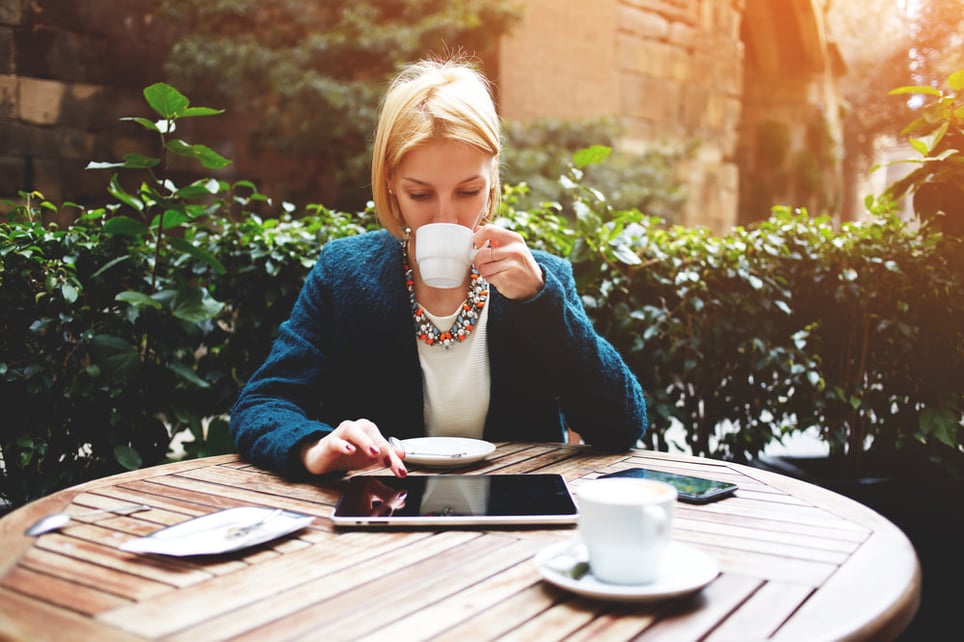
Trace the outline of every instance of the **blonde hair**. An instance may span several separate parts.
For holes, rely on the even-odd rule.
[[[420,145],[435,140],[454,140],[472,145],[493,155],[493,176],[485,220],[492,219],[498,208],[501,191],[498,160],[501,152],[501,127],[486,77],[462,59],[425,60],[412,64],[400,72],[391,83],[383,101],[374,141],[371,181],[375,210],[382,225],[396,237],[402,237],[404,224],[397,202],[389,191],[388,179],[400,163],[405,154]]]

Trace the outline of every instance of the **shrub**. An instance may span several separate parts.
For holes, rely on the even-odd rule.
[[[745,461],[759,455],[770,442],[815,426],[844,475],[889,474],[918,465],[930,473],[964,474],[964,400],[958,382],[964,379],[964,260],[960,240],[902,221],[892,212],[883,212],[867,223],[850,223],[837,231],[830,219],[783,207],[775,209],[767,221],[714,238],[706,230],[667,226],[661,219],[611,207],[599,192],[580,184],[579,154],[568,198],[578,217],[573,229],[552,209],[514,214],[516,230],[573,261],[587,308],[599,330],[625,354],[648,394],[653,430],[648,439],[651,446],[665,450],[664,432],[675,420],[683,425],[687,443],[676,445],[699,454]]]

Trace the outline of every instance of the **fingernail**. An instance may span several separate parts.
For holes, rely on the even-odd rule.
[[[398,471],[398,476],[401,477],[407,477],[408,472],[406,468],[404,467],[400,467]]]
[[[379,451],[378,447],[374,445],[370,445],[369,447],[369,451],[371,455],[378,455],[380,451]]]

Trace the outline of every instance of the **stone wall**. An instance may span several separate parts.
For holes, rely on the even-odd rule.
[[[89,160],[116,160],[129,151],[145,151],[151,143],[136,125],[119,122],[119,117],[145,113],[146,105],[140,92],[144,87],[163,78],[162,64],[169,48],[170,36],[153,13],[157,3],[152,0],[57,0],[0,0],[0,197],[14,197],[19,190],[37,190],[56,203],[66,198],[94,202],[104,197],[108,174],[83,169]]]
[[[700,142],[694,157],[678,169],[691,194],[679,223],[725,230],[735,222],[738,172],[733,160],[741,107],[743,46],[739,34],[744,0],[595,0],[591,2],[548,0],[524,0],[526,11],[523,24],[502,43],[499,74],[500,104],[505,119],[523,121],[540,117],[569,118],[618,117],[624,127],[623,150],[640,152],[652,145],[682,146],[692,141]]]
[[[621,145],[626,151],[644,151],[648,146],[698,144],[693,157],[678,168],[689,194],[680,224],[705,226],[720,233],[749,218],[765,218],[770,204],[741,217],[741,207],[758,207],[740,194],[753,188],[760,160],[755,154],[759,125],[770,117],[785,123],[794,146],[806,146],[806,124],[819,116],[825,118],[828,132],[839,140],[840,117],[832,52],[822,31],[825,0],[524,0],[525,22],[503,41],[498,78],[501,111],[507,120],[522,121],[543,117],[575,119],[616,116],[626,129]],[[772,190],[764,196],[780,199],[800,197],[801,190]],[[832,188],[839,187],[839,166],[830,166],[825,182]],[[757,57],[747,56],[748,43],[754,46]]]

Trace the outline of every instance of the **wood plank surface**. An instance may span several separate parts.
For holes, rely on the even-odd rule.
[[[878,514],[842,496],[784,476],[726,462],[656,452],[599,453],[585,447],[556,444],[501,443],[487,460],[447,471],[412,466],[411,474],[462,474],[559,473],[573,489],[603,474],[636,466],[736,482],[736,496],[708,505],[677,504],[673,538],[708,553],[719,563],[721,574],[702,590],[690,596],[648,603],[619,603],[576,596],[541,580],[532,557],[546,546],[576,536],[573,528],[366,531],[335,529],[329,517],[344,486],[344,478],[292,483],[230,455],[156,467],[87,483],[39,500],[0,519],[0,641],[59,640],[68,629],[72,639],[193,641],[200,640],[481,640],[739,640],[894,639],[913,617],[920,599],[920,569],[914,550],[902,532]],[[117,549],[122,542],[195,517],[235,506],[272,506],[316,517],[310,526],[292,535],[236,554],[195,558],[127,554]],[[38,538],[24,537],[22,529],[44,514],[64,510],[78,517],[65,528]],[[152,509],[127,515],[80,516],[84,511],[128,503],[146,503]],[[386,472],[374,468],[357,474]]]

